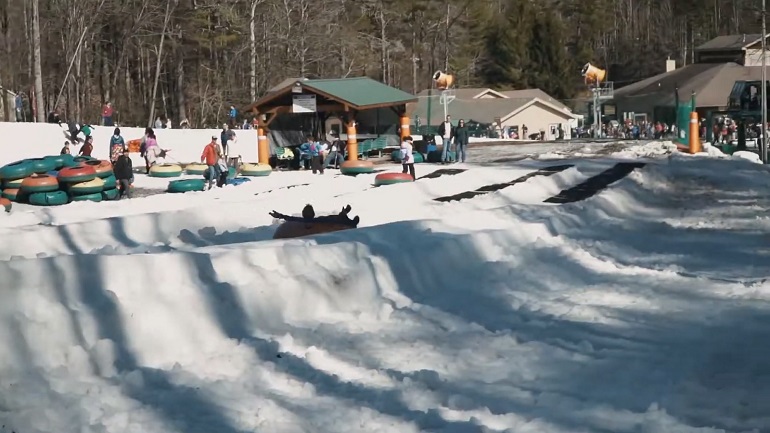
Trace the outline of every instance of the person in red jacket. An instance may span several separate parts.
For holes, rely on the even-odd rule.
[[[102,111],[103,125],[106,126],[114,126],[113,116],[114,110],[110,102],[108,100],[103,107]]]
[[[209,175],[208,178],[209,182],[208,189],[212,188],[214,184],[221,175],[218,164],[219,160],[222,156],[222,152],[221,148],[217,142],[217,137],[212,135],[211,141],[204,149],[201,155],[201,162],[206,164],[208,167],[207,171]]]

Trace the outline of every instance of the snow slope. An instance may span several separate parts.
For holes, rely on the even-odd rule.
[[[154,196],[113,203],[78,203],[47,209],[19,206],[0,221],[0,433],[85,432],[560,432],[756,432],[770,430],[770,373],[766,340],[770,329],[767,234],[770,230],[768,168],[746,160],[670,154],[665,144],[654,143],[621,150],[621,154],[492,164],[499,151],[477,149],[471,157],[483,164],[454,165],[469,169],[461,174],[368,190],[375,174],[351,178],[292,171],[209,192]],[[362,221],[360,229],[302,239],[270,241],[276,223],[266,214],[273,209],[294,214],[311,201],[318,213],[333,212],[349,202]],[[599,173],[620,160],[646,155],[648,165],[585,201],[561,206],[542,201]],[[497,192],[460,202],[439,203],[434,198],[514,179],[542,167],[566,163],[575,167],[549,177],[537,177]],[[139,177],[138,186],[155,187],[158,180]],[[419,164],[418,176],[443,167]]]

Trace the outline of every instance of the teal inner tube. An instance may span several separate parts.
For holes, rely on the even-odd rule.
[[[63,205],[69,203],[69,197],[67,193],[63,191],[52,191],[50,192],[41,192],[30,194],[28,198],[28,202],[33,205],[42,206],[50,206]]]
[[[64,154],[62,155],[54,155],[46,156],[44,159],[48,160],[54,163],[55,167],[52,171],[58,170],[64,167],[68,167],[76,165],[74,161],[74,157],[70,154]]]
[[[104,181],[104,189],[105,191],[111,189],[113,189],[117,187],[117,181],[113,173],[108,176],[101,179]]]
[[[364,174],[371,173],[375,170],[373,166],[365,166],[361,167],[341,167],[339,171],[343,174]]]
[[[228,178],[230,178],[231,179],[236,177],[237,173],[236,168],[234,167],[229,167],[228,170]]]
[[[203,190],[207,182],[203,179],[184,179],[182,180],[177,180],[169,182],[167,191],[170,193],[182,193],[192,191],[203,191]]]
[[[46,158],[35,158],[33,159],[29,159],[27,160],[30,165],[33,172],[36,173],[46,173],[57,169],[56,162]]]
[[[120,194],[119,190],[114,187],[110,189],[106,189],[101,193],[102,195],[103,200],[114,200],[118,198]]]
[[[79,156],[73,157],[73,162],[76,163],[86,162],[87,161],[93,160],[97,159],[90,156],[84,156],[83,155]]]
[[[72,201],[86,201],[101,202],[103,198],[101,192],[97,193],[89,194],[87,194],[72,196]]]
[[[0,170],[0,178],[1,178],[7,181],[10,180],[14,180],[26,178],[34,173],[33,169],[28,160],[22,160],[24,161],[19,161],[3,166]]]

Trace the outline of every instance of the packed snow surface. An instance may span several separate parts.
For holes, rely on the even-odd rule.
[[[627,145],[589,144],[553,146],[543,149],[474,147],[464,173],[371,189],[375,174],[344,178],[332,170],[319,177],[306,172],[280,172],[240,185],[204,192],[153,195],[119,202],[77,203],[51,209],[15,205],[0,221],[0,433],[453,432],[625,432],[632,433],[757,432],[770,430],[770,326],[769,169],[740,157],[675,154],[670,142]],[[359,229],[294,240],[270,240],[278,223],[267,214],[272,209],[296,215],[305,203],[313,203],[318,214],[334,212],[349,203],[362,222]],[[586,201],[560,206],[542,201],[601,172],[622,160],[642,160],[649,163]],[[435,198],[515,179],[543,167],[568,163],[575,167],[472,199],[441,204]],[[136,188],[161,191],[167,181],[137,175]],[[445,167],[418,163],[417,176]]]

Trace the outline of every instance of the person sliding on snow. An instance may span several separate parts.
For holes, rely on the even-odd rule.
[[[315,217],[315,212],[311,204],[307,204],[302,211],[302,217],[297,217],[285,215],[273,210],[269,214],[275,218],[293,222],[312,223],[340,224],[350,226],[356,228],[360,221],[359,215],[351,220],[348,216],[349,213],[352,209],[350,205],[345,206],[339,214]]]
[[[129,156],[129,150],[124,147],[122,154],[117,159],[114,165],[113,171],[119,185],[120,193],[120,198],[126,197],[130,199],[130,186],[133,181],[133,173],[132,162]]]
[[[126,144],[124,139],[121,135],[120,128],[114,128],[114,134],[111,138],[110,143],[110,161],[114,164],[123,153],[126,148]]]

